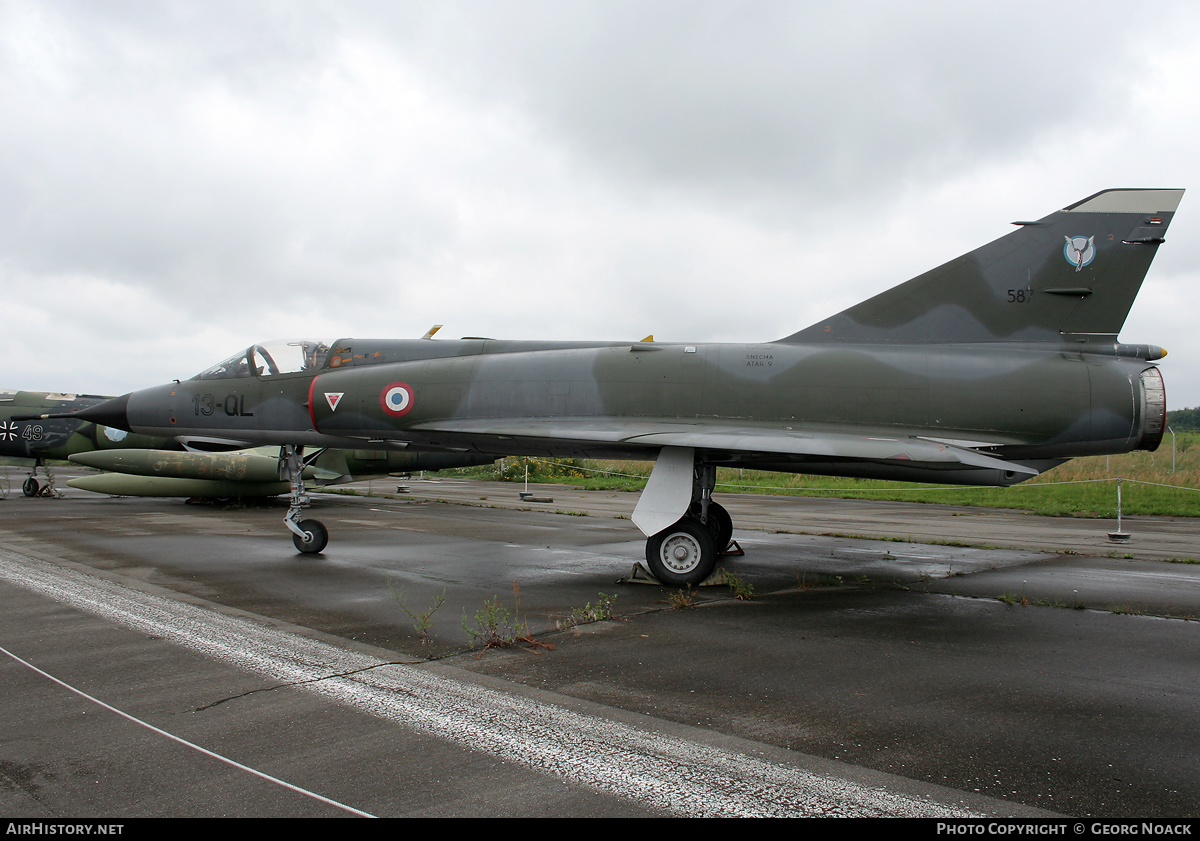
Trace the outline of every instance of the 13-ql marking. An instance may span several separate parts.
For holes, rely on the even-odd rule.
[[[245,396],[234,393],[226,395],[221,406],[227,416],[253,417],[254,413],[245,410]],[[214,414],[217,405],[213,394],[195,394],[192,399],[196,415],[210,416]]]

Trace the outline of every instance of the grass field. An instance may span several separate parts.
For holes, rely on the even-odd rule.
[[[1168,434],[1158,451],[1076,459],[1018,485],[1007,488],[983,488],[858,480],[732,469],[719,469],[716,492],[813,495],[1021,509],[1048,515],[1115,518],[1117,503],[1117,480],[1120,476],[1123,514],[1200,517],[1200,433],[1178,433],[1175,440],[1174,472],[1172,468],[1172,438]],[[653,462],[529,459],[529,481],[560,483],[595,489],[639,490],[644,486]],[[445,472],[481,478],[520,482],[525,478],[525,459],[509,458],[492,467]]]

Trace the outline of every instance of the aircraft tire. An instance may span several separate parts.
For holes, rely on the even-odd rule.
[[[29,477],[23,482],[22,491],[25,497],[37,497],[41,489],[37,480],[33,477]]]
[[[707,527],[712,534],[718,555],[722,554],[732,539],[733,524],[731,516],[725,508],[718,503],[710,501],[708,509]],[[686,517],[698,523],[700,522],[700,506],[699,502],[692,502]]]
[[[685,518],[648,539],[646,547],[646,556],[651,574],[661,583],[671,586],[699,585],[710,575],[716,561],[717,551],[712,532],[707,526],[695,520]]]
[[[722,505],[710,501],[708,509],[708,525],[713,534],[716,550],[718,554],[722,553],[730,543],[732,539],[733,525],[732,517]]]
[[[310,519],[299,521],[298,527],[312,538],[306,542],[300,535],[293,534],[293,543],[297,550],[304,554],[319,554],[328,545],[328,532],[325,526],[320,521]]]

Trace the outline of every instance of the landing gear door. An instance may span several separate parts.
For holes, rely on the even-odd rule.
[[[673,447],[664,447],[660,452],[650,478],[640,497],[632,517],[634,523],[648,537],[654,535],[675,523],[687,512],[692,499],[694,452],[693,448]]]

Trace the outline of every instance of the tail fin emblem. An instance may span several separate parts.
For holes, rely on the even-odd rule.
[[[1095,256],[1094,236],[1088,237],[1080,235],[1072,237],[1065,237],[1064,256],[1068,263],[1074,266],[1077,272],[1092,262]]]

